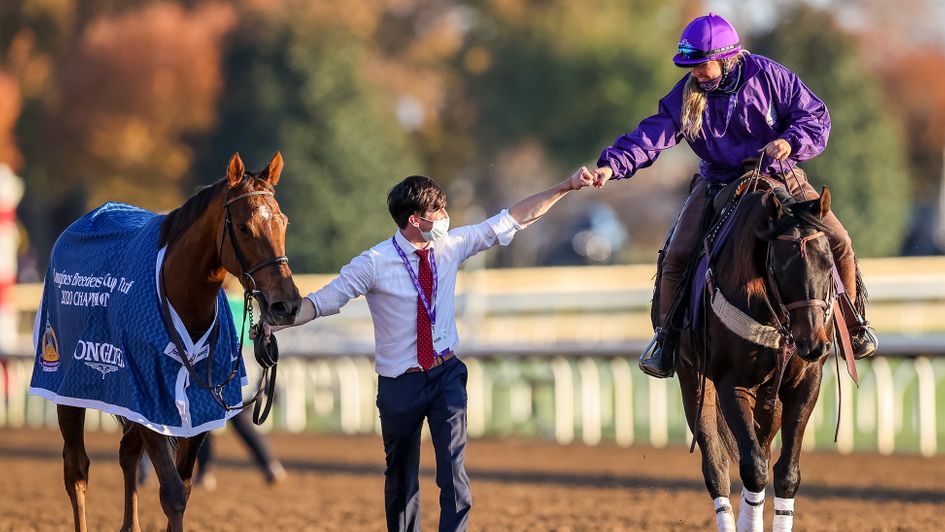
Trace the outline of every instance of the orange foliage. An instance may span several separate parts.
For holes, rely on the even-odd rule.
[[[927,48],[923,50],[913,50],[907,55],[885,66],[886,84],[889,94],[893,96],[893,105],[902,109],[902,113],[906,119],[911,142],[920,144],[931,152],[939,153],[945,143],[945,75],[945,53],[938,49]]]
[[[93,20],[82,35],[77,47],[64,66],[60,79],[61,99],[51,117],[72,149],[61,155],[89,186],[93,205],[107,198],[133,202],[156,209],[171,208],[179,199],[175,184],[189,170],[192,156],[181,137],[206,132],[214,124],[217,96],[222,84],[221,72],[222,36],[235,22],[234,9],[223,3],[208,3],[191,12],[169,2],[157,2],[141,9]]]
[[[890,104],[896,111],[903,123],[913,181],[915,197],[924,198],[936,196],[942,171],[942,151],[945,146],[945,78],[942,74],[945,69],[945,54],[940,49],[927,48],[913,51],[885,65],[884,74]]]
[[[13,133],[14,127],[21,111],[21,99],[18,86],[15,80],[7,74],[0,73],[0,163],[4,163],[11,167],[14,171],[18,170],[22,162],[22,157],[16,145]]]

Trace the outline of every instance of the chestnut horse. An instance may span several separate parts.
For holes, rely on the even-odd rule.
[[[258,173],[246,172],[238,154],[232,155],[225,178],[199,192],[161,221],[159,247],[167,246],[163,270],[167,301],[176,312],[194,341],[214,324],[219,293],[227,271],[239,279],[245,289],[256,296],[264,320],[273,326],[293,323],[301,301],[285,257],[285,234],[287,222],[274,196],[274,186],[278,183],[283,164],[278,152],[265,169]],[[170,438],[122,417],[123,432],[118,458],[124,474],[124,521],[121,530],[139,530],[137,511],[137,467],[143,452],[147,452],[155,468],[160,484],[160,501],[168,520],[167,530],[183,531],[183,516],[191,488],[191,479],[197,452],[207,433],[176,439],[176,448]],[[86,499],[90,461],[84,445],[85,408],[58,404],[58,419],[64,442],[63,451],[65,486],[72,504],[75,530],[86,532]],[[159,357],[154,353],[126,353],[126,357]],[[212,393],[205,386],[201,393]],[[203,384],[193,376],[190,381]]]
[[[773,530],[791,530],[794,499],[800,483],[799,455],[805,429],[819,394],[823,366],[833,338],[836,294],[831,251],[821,221],[830,209],[830,193],[825,187],[819,199],[796,202],[779,182],[767,191],[756,190],[760,181],[770,187],[772,182],[754,176],[745,183],[749,189],[731,201],[730,231],[710,256],[701,325],[681,333],[679,376],[687,420],[702,454],[702,468],[707,489],[714,502],[718,530],[736,530],[736,521],[730,502],[729,459],[736,460],[743,485],[737,530],[761,530],[772,440],[781,429],[782,448],[774,469],[775,514]]]

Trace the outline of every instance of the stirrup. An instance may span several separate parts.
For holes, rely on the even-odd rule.
[[[643,372],[651,377],[660,378],[669,378],[673,376],[674,372],[673,368],[666,369],[663,367],[662,354],[663,332],[661,328],[657,328],[653,339],[648,343],[640,357],[638,365]]]
[[[855,360],[860,360],[872,357],[877,351],[879,344],[878,335],[866,321],[851,328],[851,343],[854,343],[853,347],[854,353],[853,355]],[[859,353],[856,351],[863,351]]]

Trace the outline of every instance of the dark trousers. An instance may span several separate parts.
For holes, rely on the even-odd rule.
[[[382,433],[386,457],[385,482],[385,503],[388,531],[416,531],[420,530],[419,485],[420,446],[421,427],[425,417],[428,421],[436,458],[436,482],[440,490],[440,510],[439,531],[467,530],[471,499],[469,480],[464,468],[464,453],[467,440],[466,399],[467,366],[455,357],[430,371],[406,373],[396,378],[379,377],[377,403],[380,414]]]
[[[268,470],[269,464],[273,462],[274,458],[262,436],[256,429],[252,421],[252,408],[246,408],[238,414],[230,419],[230,425],[249,450],[255,463],[265,474]],[[213,469],[216,461],[214,451],[213,434],[209,432],[197,454],[198,476]]]

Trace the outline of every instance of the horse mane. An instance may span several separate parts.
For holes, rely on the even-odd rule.
[[[228,180],[224,177],[213,184],[203,187],[183,204],[169,213],[163,221],[161,225],[158,244],[159,248],[174,244],[181,236],[206,210],[221,187],[225,185]]]
[[[734,280],[737,286],[743,287],[747,299],[763,296],[765,292],[765,282],[761,274],[760,258],[756,257],[759,239],[757,231],[765,218],[764,201],[765,191],[754,191],[742,198],[733,216],[733,229],[719,253],[717,264],[720,266],[716,274]]]

